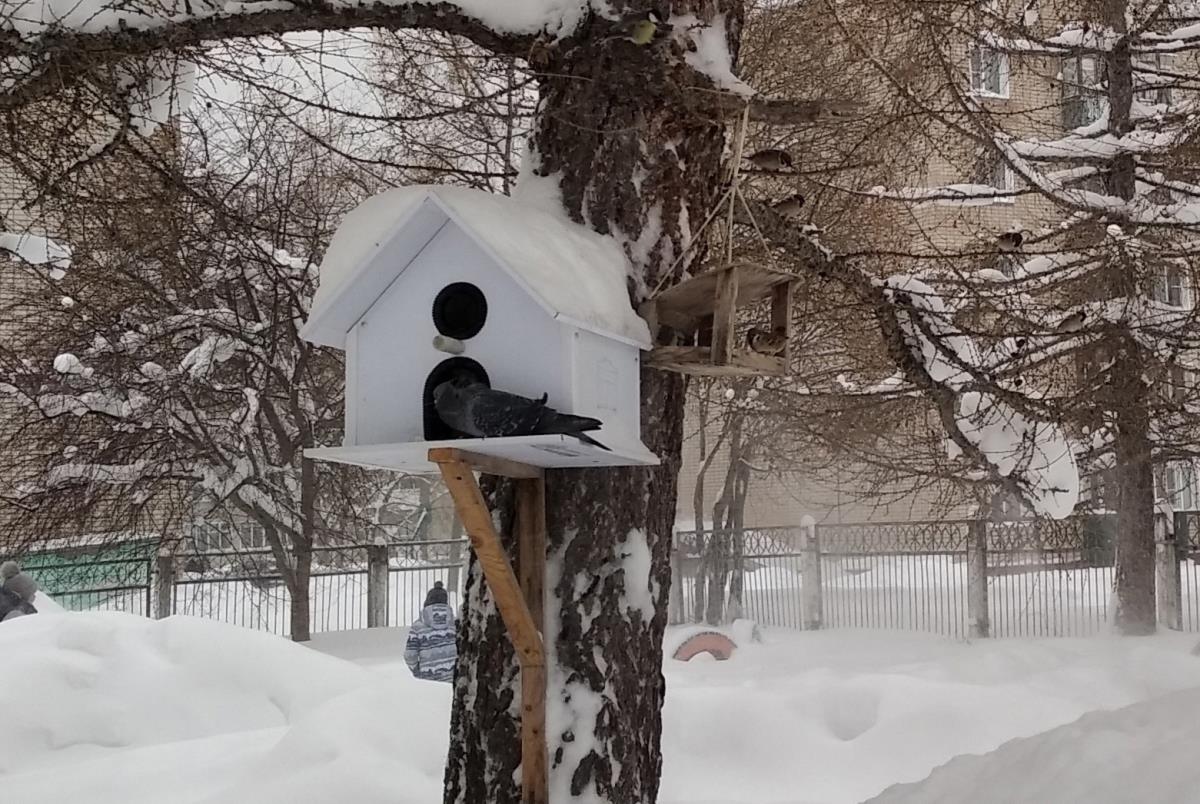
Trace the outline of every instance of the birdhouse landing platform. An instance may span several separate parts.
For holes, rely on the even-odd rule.
[[[425,441],[306,449],[305,456],[312,459],[332,461],[371,468],[387,469],[414,474],[432,474],[439,472],[438,465],[428,458],[430,450],[442,448],[461,450],[480,457],[544,468],[593,468],[605,466],[658,466],[659,459],[640,444],[632,446],[604,442],[604,433],[592,433],[610,450],[604,450],[567,435],[553,434],[491,438],[468,438],[440,441]]]
[[[639,312],[649,323],[653,332],[664,326],[692,336],[694,345],[662,345],[654,347],[645,359],[647,365],[693,375],[726,376],[782,375],[788,372],[791,360],[792,300],[797,279],[795,275],[753,262],[733,262],[722,264],[671,287],[643,305]],[[784,334],[785,344],[780,354],[762,354],[736,343],[737,310],[768,299],[770,304],[770,330]]]

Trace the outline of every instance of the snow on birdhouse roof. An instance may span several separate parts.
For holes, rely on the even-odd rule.
[[[648,327],[632,308],[627,291],[628,261],[616,242],[560,215],[507,196],[457,187],[419,185],[392,189],[366,200],[346,216],[331,242],[320,268],[320,283],[303,336],[314,343],[343,347],[346,333],[445,225],[453,223],[466,233],[554,317],[566,323],[646,348],[650,345]],[[386,262],[376,259],[385,247],[389,251]]]

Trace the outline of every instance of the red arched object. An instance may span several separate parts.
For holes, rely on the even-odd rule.
[[[701,653],[708,653],[718,660],[722,661],[730,659],[737,646],[730,638],[718,632],[706,631],[689,636],[676,650],[671,657],[676,660],[687,661]]]

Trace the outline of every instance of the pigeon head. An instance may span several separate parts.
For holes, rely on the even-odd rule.
[[[461,394],[471,388],[480,384],[477,380],[467,374],[457,374],[436,386],[433,391],[434,402],[439,405],[460,398]]]

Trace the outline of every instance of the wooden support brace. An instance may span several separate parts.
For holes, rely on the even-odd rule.
[[[521,666],[522,712],[521,722],[522,804],[548,804],[548,765],[545,729],[546,690],[545,653],[541,634],[545,564],[545,489],[542,470],[512,461],[467,453],[454,449],[431,449],[428,458],[438,465],[479,562]],[[491,515],[473,473],[472,464],[484,472],[517,478],[517,521],[520,581],[514,571],[493,524]]]

